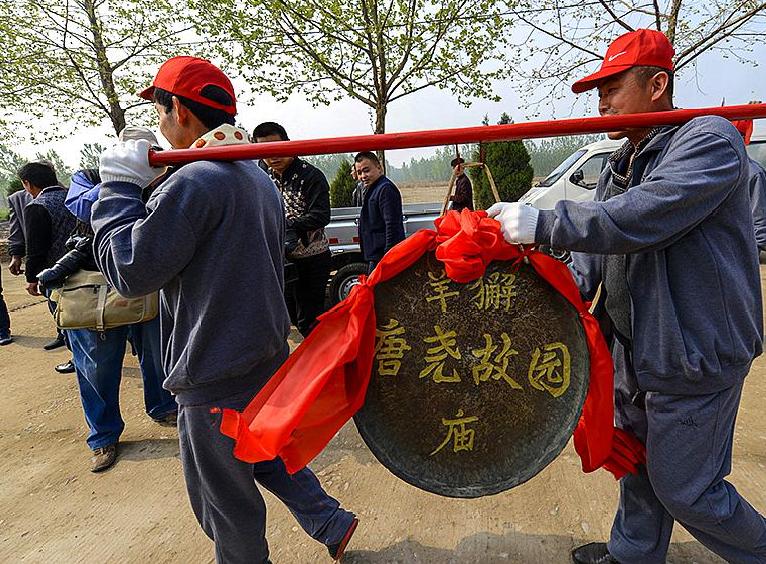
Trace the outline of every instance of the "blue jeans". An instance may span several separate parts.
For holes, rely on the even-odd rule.
[[[111,329],[101,332],[84,329],[66,331],[70,340],[78,381],[83,409],[90,431],[87,441],[89,447],[94,450],[117,442],[124,428],[119,406],[119,392],[126,341],[130,339],[138,356],[142,374],[145,408],[148,415],[156,420],[177,410],[177,406],[172,395],[161,387],[164,377],[161,361],[160,346],[159,318],[145,323]]]
[[[327,494],[312,471],[306,467],[290,476],[281,459],[253,464],[237,460],[232,453],[234,441],[220,432],[221,412],[211,413],[211,405],[193,406],[180,405],[178,426],[181,460],[191,506],[203,530],[215,543],[216,561],[220,564],[264,564],[268,562],[268,544],[266,538],[266,507],[258,485],[270,491],[286,505],[306,533],[314,539],[326,545],[338,544],[347,532],[354,518],[353,513],[341,508],[339,502]],[[247,399],[225,400],[215,402],[216,406],[242,409],[247,403]]]

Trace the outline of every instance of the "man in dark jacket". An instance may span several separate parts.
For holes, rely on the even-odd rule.
[[[216,560],[221,563],[267,563],[266,508],[256,481],[279,497],[310,536],[326,545],[332,558],[340,558],[356,526],[356,518],[328,496],[308,467],[289,476],[281,458],[251,465],[232,456],[234,442],[220,432],[223,408],[242,410],[288,356],[289,319],[283,296],[284,216],[281,199],[272,181],[255,161],[220,162],[204,160],[204,147],[247,143],[247,132],[235,127],[236,103],[231,81],[209,61],[192,57],[174,57],[163,64],[152,84],[140,96],[154,101],[161,131],[173,147],[200,150],[202,159],[183,166],[156,188],[145,205],[140,192],[164,171],[148,164],[149,140],[127,140],[102,153],[100,167],[101,187],[90,217],[95,231],[96,262],[107,279],[123,296],[141,296],[159,290],[165,388],[177,396],[180,452],[190,503],[201,527],[215,543]]]
[[[473,198],[471,181],[465,173],[464,164],[465,160],[460,157],[457,157],[450,162],[455,175],[455,192],[450,198],[452,203],[450,209],[460,212],[463,209],[473,210]]]
[[[330,221],[329,185],[323,173],[311,164],[297,157],[264,158],[268,171],[284,200],[286,238],[285,257],[295,265],[297,280],[286,291],[286,300],[292,321],[304,337],[308,336],[319,315],[325,311],[325,294],[331,268],[331,255],[324,228]],[[253,137],[257,143],[287,141],[289,137],[282,126],[273,122],[265,122],[254,128]]]
[[[26,239],[26,260],[25,275],[27,283],[27,291],[30,295],[39,296],[37,276],[41,271],[53,265],[66,251],[65,244],[75,226],[75,217],[65,208],[66,189],[60,185],[56,177],[55,171],[50,163],[40,161],[27,163],[19,169],[18,175],[25,189],[33,199],[24,207],[24,232]],[[71,360],[54,367],[59,373],[74,373],[74,366]],[[60,337],[55,341],[46,345],[46,349],[58,348],[60,341],[66,342],[61,331]],[[53,305],[49,301],[49,306],[52,311]]]
[[[387,251],[405,238],[401,195],[394,183],[385,176],[379,160],[373,152],[360,152],[354,158],[358,178],[365,185],[365,193],[358,226],[361,250],[371,272]]]
[[[24,207],[33,199],[26,190],[20,190],[7,197],[10,208],[8,245],[9,254],[11,259],[9,267],[10,274],[17,276],[23,273],[23,265],[22,261],[25,254],[25,242],[23,216]],[[13,341],[10,329],[10,319],[7,307],[2,296],[2,278],[0,275],[0,346],[9,344]]]
[[[23,260],[26,254],[25,213],[26,205],[33,200],[31,196],[25,189],[12,193],[8,198],[10,209],[8,247],[10,258],[9,271],[15,276],[24,273]],[[66,345],[63,331],[57,329],[57,338],[43,346],[44,350],[52,350]],[[68,362],[58,366],[64,370],[56,369],[61,372],[72,372]]]
[[[729,562],[766,562],[766,519],[724,479],[730,473],[734,427],[744,382],[752,362],[762,351],[762,304],[758,260],[751,215],[748,185],[751,173],[742,138],[729,121],[711,116],[694,119],[681,126],[634,129],[609,133],[609,138],[629,140],[611,156],[600,178],[595,202],[560,201],[553,210],[537,210],[518,203],[495,204],[487,213],[500,221],[505,238],[512,243],[542,243],[573,251],[573,271],[586,298],[592,298],[600,282],[605,312],[613,329],[616,424],[640,438],[646,445],[646,466],[621,479],[619,505],[608,543],[590,543],[572,552],[577,563],[664,563],[674,522],[679,522],[700,542]],[[673,47],[658,30],[638,30],[622,36],[610,45],[600,71],[574,84],[575,93],[598,87],[602,116],[672,110]]]
[[[8,245],[8,250],[11,260],[9,267],[9,271],[15,276],[20,275],[23,271],[23,259],[26,254],[26,240],[24,218],[24,210],[26,206],[32,199],[31,195],[25,190],[19,190],[8,197],[10,209]]]

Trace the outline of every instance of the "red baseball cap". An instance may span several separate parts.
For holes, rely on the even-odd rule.
[[[177,56],[166,61],[160,68],[151,86],[139,93],[140,97],[152,101],[155,87],[210,107],[222,110],[232,115],[236,115],[236,98],[231,81],[220,69],[207,60],[189,56]],[[222,89],[231,97],[232,103],[228,105],[217,102],[206,97],[201,94],[202,89],[211,85],[216,86]]]
[[[572,85],[572,91],[579,94],[598,86],[600,81],[636,66],[655,66],[672,72],[674,66],[673,62],[674,50],[666,36],[661,32],[649,29],[640,29],[625,34],[614,40],[607,51],[599,71],[579,80]]]

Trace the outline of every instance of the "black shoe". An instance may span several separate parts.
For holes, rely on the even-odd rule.
[[[72,373],[76,371],[75,366],[72,359],[64,363],[59,364],[54,367],[55,371],[63,374]]]
[[[593,542],[579,547],[572,551],[572,559],[575,564],[619,564],[617,560],[612,557],[608,550],[606,543],[597,543]]]
[[[152,418],[154,422],[162,426],[169,427],[177,427],[177,422],[178,412],[174,410],[158,418]]]
[[[91,465],[91,472],[97,473],[106,470],[112,466],[113,466],[117,458],[117,443],[96,449],[92,452]]]
[[[61,347],[66,345],[63,337],[58,337],[44,346],[43,349],[47,351],[53,350]]]
[[[0,331],[0,346],[8,345],[9,344],[13,342],[13,339],[10,333],[10,331]]]
[[[341,562],[346,548],[359,522],[357,518],[354,518],[352,522],[341,541],[337,544],[327,546],[330,557],[336,562]]]

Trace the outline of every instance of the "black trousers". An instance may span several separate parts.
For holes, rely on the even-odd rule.
[[[325,311],[326,288],[331,268],[331,254],[329,250],[321,254],[299,259],[291,259],[295,265],[297,273],[297,281],[286,289],[285,299],[292,323],[296,326],[301,334],[305,337],[311,332],[317,317]]]
[[[3,297],[2,278],[0,273],[0,332],[6,331],[10,332],[10,319],[7,307]]]

